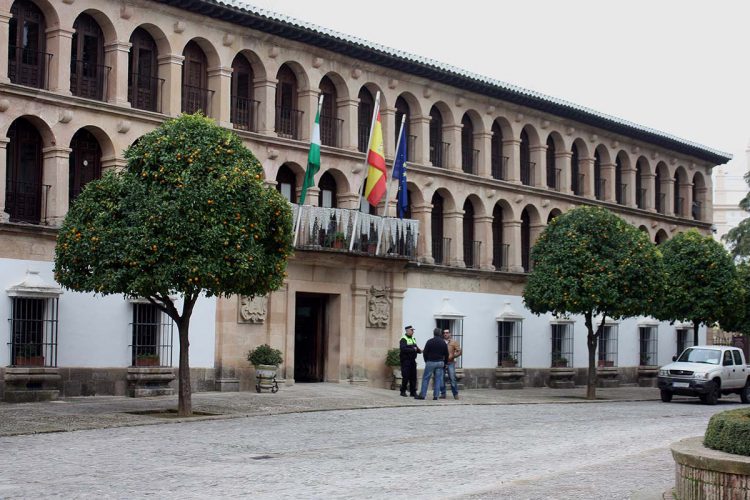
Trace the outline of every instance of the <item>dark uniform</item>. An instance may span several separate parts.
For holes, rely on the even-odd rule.
[[[412,337],[404,334],[400,340],[400,359],[402,374],[402,383],[400,389],[401,396],[406,396],[407,385],[409,388],[409,393],[412,397],[416,396],[417,390],[416,379],[417,375],[416,360],[417,354],[423,352],[417,345],[412,333]],[[406,330],[413,330],[410,325]]]

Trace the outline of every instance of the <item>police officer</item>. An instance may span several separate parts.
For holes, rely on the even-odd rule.
[[[417,393],[416,381],[417,377],[416,360],[417,355],[423,351],[416,345],[416,340],[413,336],[414,332],[414,328],[410,325],[405,327],[405,333],[400,340],[400,359],[402,374],[402,381],[400,389],[400,396],[407,397],[406,390],[409,385],[409,393],[411,397],[415,397]]]

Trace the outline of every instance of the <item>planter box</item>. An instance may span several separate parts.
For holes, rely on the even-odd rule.
[[[548,384],[550,388],[575,388],[575,383],[574,379],[575,375],[575,370],[571,367],[554,367],[549,369],[549,379]]]
[[[710,449],[703,446],[703,437],[695,437],[682,440],[672,445],[671,450],[676,467],[675,482],[675,497],[684,500],[725,499],[743,499],[750,498],[750,457],[731,454],[721,451]]]
[[[16,356],[14,365],[17,366],[40,366],[38,367],[44,366],[44,356]]]
[[[510,367],[504,367],[503,366],[495,368],[495,388],[503,390],[506,389],[522,389],[524,385],[525,370],[522,368],[518,368],[514,366]]]
[[[517,365],[517,361],[511,360],[502,360],[501,363],[501,367],[508,368],[516,367]]]
[[[597,366],[600,367],[612,367],[614,366],[614,362],[613,361],[603,360],[598,360],[598,362]]]
[[[145,367],[160,366],[160,359],[157,357],[145,357],[141,358],[136,358],[135,366],[141,367]]]

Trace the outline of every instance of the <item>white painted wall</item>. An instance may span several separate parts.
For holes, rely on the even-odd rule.
[[[522,353],[521,366],[528,368],[549,368],[551,363],[551,315],[536,316],[526,309],[520,296],[409,288],[405,294],[403,307],[404,313],[404,323],[414,325],[415,336],[421,348],[430,337],[435,326],[435,315],[441,310],[444,298],[448,298],[451,306],[463,314],[463,368],[492,368],[497,366],[497,318],[503,310],[506,302],[510,303],[513,310],[524,317],[522,329]],[[637,366],[640,360],[639,351],[639,324],[647,318],[626,318],[618,323],[618,354],[617,367]],[[657,355],[659,366],[668,363],[676,352],[676,326],[662,321],[658,327],[658,340]],[[583,316],[573,316],[573,367],[588,367],[588,353],[586,343],[586,329]],[[699,343],[705,343],[706,329],[702,326],[699,333]],[[423,361],[420,355],[417,362],[423,367]]]
[[[132,338],[132,304],[121,295],[102,296],[65,290],[59,299],[58,330],[58,367],[128,367],[131,362],[130,346]],[[0,366],[7,366],[10,362],[10,332],[11,300],[5,292],[10,287],[24,280],[28,269],[39,271],[40,277],[49,284],[55,283],[53,276],[53,263],[41,261],[27,261],[11,259],[0,259]],[[216,298],[201,296],[195,305],[190,326],[190,366],[196,368],[214,368]],[[173,339],[173,366],[179,366],[179,341],[177,329],[175,324]],[[177,303],[178,310],[182,311],[182,300]]]

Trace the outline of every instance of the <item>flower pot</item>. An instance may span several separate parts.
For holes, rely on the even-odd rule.
[[[502,360],[501,362],[501,366],[507,368],[512,367],[516,367],[517,365],[517,361],[513,360]]]
[[[142,357],[140,358],[136,358],[135,366],[145,367],[160,366],[160,361],[158,357]]]
[[[612,367],[614,366],[614,362],[613,361],[603,360],[598,360],[598,367]]]
[[[401,387],[403,377],[402,376],[402,371],[400,367],[393,366],[395,367],[391,367],[393,377],[391,383],[391,391]]]
[[[44,356],[16,356],[15,361],[15,366],[44,366]]]
[[[551,365],[554,368],[560,368],[567,367],[567,361],[566,361],[556,360],[558,361],[553,361]]]
[[[255,367],[257,382],[256,388],[259,392],[263,389],[268,389],[275,393],[278,387],[275,381],[278,366],[272,365],[258,365]]]

